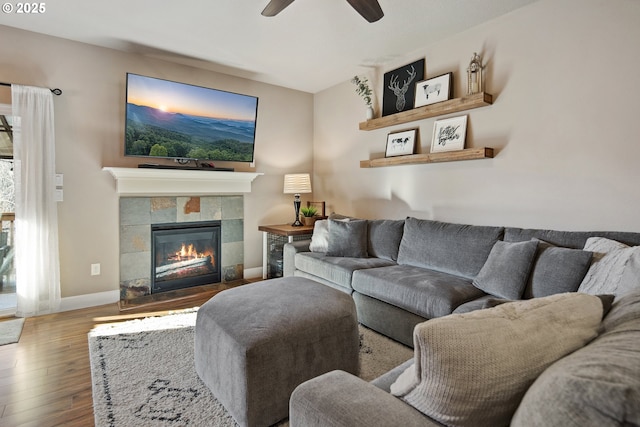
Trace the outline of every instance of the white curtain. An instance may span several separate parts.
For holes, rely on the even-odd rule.
[[[17,301],[16,316],[27,317],[58,311],[60,302],[59,256],[58,241],[57,208],[54,198],[55,186],[55,154],[54,117],[52,92],[48,89],[16,85],[12,85],[12,113],[14,117],[14,168],[16,200],[15,240],[15,256]]]

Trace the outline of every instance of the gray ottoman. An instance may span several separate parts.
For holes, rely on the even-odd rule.
[[[240,426],[269,426],[287,417],[289,398],[295,387],[305,381],[335,369],[357,374],[359,346],[356,311],[353,301],[349,295],[305,278],[287,277],[250,284],[223,291],[213,297],[198,310],[195,331],[195,365],[197,373]]]

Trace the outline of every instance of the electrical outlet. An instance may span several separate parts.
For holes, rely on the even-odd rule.
[[[101,266],[98,262],[97,264],[91,264],[91,274],[92,276],[96,276],[101,274]]]

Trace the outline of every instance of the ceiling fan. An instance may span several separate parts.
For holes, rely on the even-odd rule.
[[[371,23],[375,22],[382,18],[384,14],[377,0],[347,0],[348,3],[364,18]],[[271,0],[262,12],[262,15],[270,17],[275,16],[292,3],[295,0]]]

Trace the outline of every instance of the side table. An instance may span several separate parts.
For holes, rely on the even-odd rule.
[[[283,245],[287,242],[292,242],[296,239],[304,239],[311,238],[314,227],[313,225],[308,226],[304,225],[295,227],[289,224],[280,224],[276,225],[262,225],[257,228],[263,232],[263,277],[264,279],[282,276]]]

